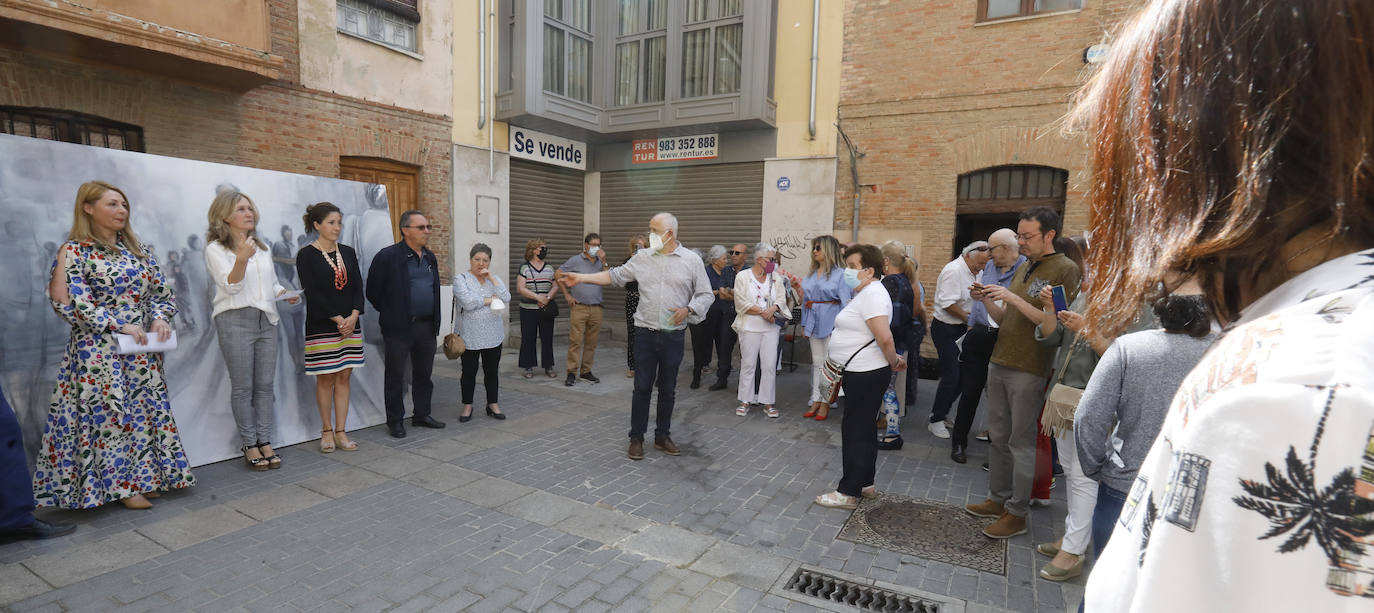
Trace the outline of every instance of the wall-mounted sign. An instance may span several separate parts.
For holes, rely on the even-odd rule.
[[[587,158],[585,143],[558,136],[512,126],[509,130],[509,150],[511,156],[564,167],[585,170]]]
[[[779,178],[776,183],[778,190],[784,192],[791,188],[790,187],[791,183],[790,178],[784,176]]]
[[[1088,46],[1084,51],[1083,60],[1085,64],[1097,64],[1105,61],[1111,46],[1105,43]]]
[[[670,137],[656,139],[634,140],[632,146],[633,164],[704,159],[713,159],[717,157],[718,147],[718,133],[698,135]]]

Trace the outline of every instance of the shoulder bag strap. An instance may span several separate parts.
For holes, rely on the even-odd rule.
[[[875,338],[866,343],[862,346],[847,360],[842,368],[842,371],[847,370],[848,365],[857,355],[860,352],[875,342],[876,342],[876,338]]]
[[[1068,352],[1065,359],[1062,363],[1054,383],[1056,385],[1061,384],[1073,354],[1081,339],[1081,334],[1075,333]],[[1068,331],[1066,327],[1066,332]]]

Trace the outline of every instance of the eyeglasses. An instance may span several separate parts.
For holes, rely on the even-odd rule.
[[[1044,234],[1042,233],[1025,233],[1023,234],[1018,234],[1017,237],[1019,241],[1027,241],[1031,240],[1036,237]]]
[[[979,247],[975,247],[971,249],[970,250],[970,251],[985,252],[989,251],[989,247],[981,246]]]
[[[432,231],[435,227],[431,224],[427,224],[425,225],[418,225],[406,226],[407,228],[416,229],[422,231]]]
[[[818,252],[822,250],[822,249],[821,245],[814,245],[812,250],[814,251],[812,252]]]
[[[742,255],[746,252],[740,251],[733,251],[733,250],[728,253],[731,255]]]

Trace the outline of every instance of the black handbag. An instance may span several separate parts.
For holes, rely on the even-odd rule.
[[[540,310],[541,317],[547,319],[553,319],[559,316],[560,312],[560,308],[557,301],[551,298],[547,304],[543,307]]]

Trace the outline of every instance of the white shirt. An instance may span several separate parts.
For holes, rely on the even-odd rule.
[[[953,325],[961,325],[966,323],[965,319],[956,316],[945,309],[956,304],[968,315],[972,307],[972,299],[969,287],[978,279],[981,272],[977,273],[971,271],[965,258],[961,256],[945,265],[938,276],[934,301],[934,318],[942,322]]]
[[[892,317],[892,304],[888,293],[879,280],[874,279],[853,297],[836,317],[834,331],[831,335],[828,350],[828,358],[843,365],[853,357],[846,370],[853,372],[869,372],[889,365],[877,342],[863,346],[875,337],[867,324],[868,320],[878,316]]]
[[[767,310],[772,297],[773,283],[773,275],[765,275],[764,281],[760,282],[751,271],[747,276],[749,290],[748,297],[752,306]],[[764,320],[762,316],[744,317],[743,330],[753,332],[774,332],[778,330],[777,326]]]
[[[276,325],[279,319],[273,300],[284,288],[277,281],[270,251],[258,249],[249,259],[243,278],[237,283],[228,283],[228,276],[234,266],[237,256],[217,241],[207,243],[203,252],[207,270],[215,288],[212,306],[212,318],[224,311],[242,308],[256,308],[266,313],[270,323]]]
[[[1369,612],[1374,591],[1374,433],[1374,253],[1373,249],[1329,261],[1296,277],[1250,305],[1181,384],[1160,433],[1140,469],[1111,538],[1086,587],[1086,612],[1233,611]]]

